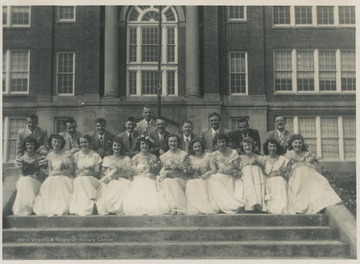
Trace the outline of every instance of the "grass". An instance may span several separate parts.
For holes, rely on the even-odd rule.
[[[356,172],[337,172],[328,170],[322,166],[322,175],[325,176],[333,188],[343,201],[344,204],[351,213],[356,217]]]

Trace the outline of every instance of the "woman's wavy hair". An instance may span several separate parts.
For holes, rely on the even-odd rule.
[[[34,150],[36,151],[40,146],[40,145],[36,140],[36,139],[30,136],[25,138],[23,143],[22,144],[22,150],[25,151],[26,151],[26,143],[33,143],[34,145]]]
[[[140,135],[136,140],[136,144],[135,142],[136,148],[139,152],[140,150],[140,143],[143,142],[144,142],[149,145],[149,149],[151,149],[153,147],[154,143],[152,139],[148,136],[144,135]]]
[[[308,146],[305,144],[303,136],[300,134],[295,134],[291,135],[288,141],[288,150],[292,150],[293,148],[292,143],[294,143],[292,142],[296,140],[300,140],[304,143],[303,144],[302,150],[304,151],[308,151]]]
[[[219,133],[216,135],[215,136],[212,143],[213,143],[213,147],[214,146],[216,145],[218,140],[220,140],[224,139],[226,142],[227,145],[229,142],[229,138],[226,134],[222,133]]]
[[[270,143],[272,144],[276,144],[277,150],[276,148],[276,153],[277,155],[281,155],[283,152],[283,148],[281,144],[280,146],[280,143],[275,139],[267,139],[265,143],[263,145],[263,150],[265,155],[269,155],[269,152],[268,147]]]
[[[119,137],[115,137],[112,142],[111,146],[114,145],[112,144],[116,143],[120,144],[121,148],[120,153],[121,155],[125,155],[125,146],[123,140]],[[110,152],[111,154],[110,155],[114,154],[113,153],[113,148],[111,147]]]
[[[191,140],[189,146],[189,153],[190,155],[194,155],[195,153],[193,149],[193,145],[196,143],[200,143],[201,144],[202,152],[205,152],[205,145],[203,141],[204,140],[202,140],[199,138],[195,138]]]
[[[52,146],[52,140],[55,139],[59,140],[61,141],[61,145],[60,149],[63,149],[66,143],[65,139],[60,135],[56,134],[51,134],[49,138],[48,139],[48,146],[49,144],[50,148],[54,148]]]
[[[77,139],[77,143],[78,143],[80,147],[80,138],[84,138],[87,139],[89,146],[89,148],[91,148],[92,142],[92,137],[90,135],[86,134],[81,136]]]
[[[251,144],[252,148],[252,152],[254,150],[255,142],[251,137],[247,136],[248,137],[244,137],[240,144],[240,152],[243,152],[241,153],[245,152],[243,146],[244,143]]]
[[[170,148],[169,143],[169,138],[173,137],[177,138],[178,146],[177,146],[179,149],[180,145],[180,138],[177,134],[173,133],[171,133],[167,136],[166,140],[166,144],[168,148]]]

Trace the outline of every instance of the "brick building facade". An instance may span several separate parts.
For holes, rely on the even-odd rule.
[[[266,132],[273,129],[273,118],[276,113],[284,113],[287,117],[289,130],[302,133],[310,145],[311,151],[337,167],[355,165],[355,79],[355,6],[348,6],[162,6],[162,115],[173,122],[173,129],[185,119],[193,120],[195,133],[208,125],[207,114],[214,111],[221,112],[223,126],[235,131],[239,118],[248,118],[251,127],[259,130],[262,141],[266,139]],[[87,132],[94,130],[95,117],[106,117],[109,130],[119,133],[127,116],[132,115],[140,118],[143,105],[147,104],[156,109],[157,99],[156,95],[158,58],[158,6],[5,6],[3,13],[3,163],[14,159],[16,131],[24,125],[24,116],[29,112],[36,112],[39,117],[41,127],[47,129],[49,134],[63,129],[62,124],[67,117],[74,117],[78,123],[78,131]]]

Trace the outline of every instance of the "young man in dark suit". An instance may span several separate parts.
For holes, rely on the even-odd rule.
[[[261,148],[261,143],[260,139],[259,132],[258,130],[249,128],[249,124],[247,119],[240,119],[238,123],[238,130],[233,131],[232,134],[233,146],[231,146],[239,152],[241,141],[242,143],[243,138],[248,136],[252,138],[255,142],[254,151],[255,153],[260,154]]]
[[[92,145],[95,152],[96,152],[103,158],[111,153],[112,153],[112,143],[115,136],[116,135],[106,129],[107,124],[105,119],[100,117],[95,120],[96,130],[89,135],[92,137]]]
[[[180,148],[188,153],[190,149],[189,148],[191,140],[193,140],[196,136],[196,135],[192,133],[193,127],[193,125],[191,121],[189,120],[184,120],[182,123],[182,130],[180,134],[180,145],[179,143]]]
[[[122,139],[124,147],[124,151],[126,155],[130,156],[131,158],[139,152],[136,148],[136,141],[140,134],[136,129],[135,131],[136,125],[136,121],[135,117],[131,116],[129,116],[126,121],[125,124],[125,128],[126,130],[117,135],[117,137]]]
[[[155,130],[151,131],[149,136],[153,141],[154,142],[153,146],[150,150],[150,152],[157,156],[159,156],[169,150],[168,142],[168,137],[171,133],[166,130],[167,124],[167,120],[163,117],[157,117],[156,122],[157,127]]]

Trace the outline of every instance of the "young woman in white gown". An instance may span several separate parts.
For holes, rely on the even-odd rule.
[[[180,141],[179,137],[175,134],[170,134],[168,137],[169,150],[165,153],[160,156],[162,170],[157,178],[161,192],[163,193],[165,200],[169,206],[170,210],[170,214],[187,214],[187,201],[185,195],[185,189],[187,176],[185,174],[182,169],[182,166],[186,163],[188,163],[188,153],[182,150],[178,147]]]
[[[98,179],[100,172],[100,167],[102,160],[99,154],[94,151],[90,149],[91,139],[90,135],[83,135],[78,139],[78,143],[80,147],[80,151],[76,152],[73,156],[74,160],[74,164],[76,176],[73,183],[74,185],[73,199],[70,205],[70,213],[75,214],[81,216],[89,215],[93,214],[94,209],[94,205],[96,201],[98,188],[100,187],[100,183]]]
[[[266,179],[262,172],[262,168],[265,164],[265,161],[263,157],[253,152],[255,144],[254,140],[250,137],[244,137],[240,145],[241,151],[245,153],[240,156],[241,178],[243,182],[243,190],[244,198],[246,201],[245,210],[265,212],[267,211],[265,203],[265,193]]]
[[[14,215],[21,215],[19,216],[31,215],[33,212],[33,207],[36,196],[39,191],[42,182],[45,175],[42,171],[42,164],[41,157],[35,152],[39,147],[38,142],[32,137],[26,137],[21,148],[24,150],[24,155],[20,157],[16,160],[16,165],[19,169],[20,176],[17,182],[16,187],[17,192],[15,200],[12,209]]]
[[[272,214],[293,214],[295,213],[293,209],[289,204],[287,190],[288,192],[288,183],[286,178],[286,170],[288,161],[285,157],[280,154],[283,153],[283,148],[276,139],[268,139],[263,145],[265,161],[264,173],[267,177],[266,182],[266,189],[265,202],[268,212]]]
[[[214,145],[217,144],[217,150],[210,154],[210,158],[209,162],[212,173],[208,179],[209,194],[211,199],[216,203],[220,211],[227,214],[235,214],[241,211],[245,204],[242,195],[242,188],[243,190],[242,182],[238,174],[239,162],[239,156],[236,150],[231,149],[227,147],[229,138],[225,135],[219,132],[214,138]]]
[[[101,188],[99,188],[98,196],[96,204],[99,215],[105,215],[110,213],[117,214],[123,214],[123,201],[124,195],[127,191],[130,185],[131,181],[129,180],[132,175],[130,170],[131,166],[131,160],[129,156],[125,155],[124,150],[124,144],[121,138],[115,137],[112,144],[112,149],[113,155],[104,157],[101,169],[101,173],[103,176],[100,181],[101,183]]]
[[[187,199],[188,211],[189,214],[215,214],[219,212],[219,209],[214,201],[210,199],[208,185],[207,180],[209,176],[213,173],[210,169],[209,161],[210,153],[204,152],[204,146],[203,142],[199,139],[193,139],[190,143],[189,147],[190,153],[189,158],[192,170],[192,174],[191,178],[187,180],[186,185],[185,194]]]
[[[136,141],[137,147],[140,152],[132,158],[132,164],[136,171],[136,175],[132,177],[132,181],[128,190],[124,196],[123,208],[126,215],[159,215],[167,213],[169,209],[162,196],[157,190],[155,175],[160,171],[160,162],[157,157],[149,152],[152,145],[151,139],[147,136],[142,135]]]
[[[50,216],[67,214],[69,210],[69,206],[72,198],[73,188],[73,161],[69,152],[63,150],[65,143],[64,139],[61,135],[51,134],[48,141],[52,149],[45,159],[48,161],[48,176],[42,185],[34,204],[34,211],[36,215],[41,215]]]
[[[315,158],[306,149],[303,137],[299,134],[294,134],[289,138],[288,145],[288,151],[285,156],[290,160],[292,169],[290,178],[288,182],[289,189],[288,190],[289,200],[296,213],[312,214],[316,214],[326,207],[340,203],[342,201],[332,188],[326,178],[317,172],[318,165]]]

